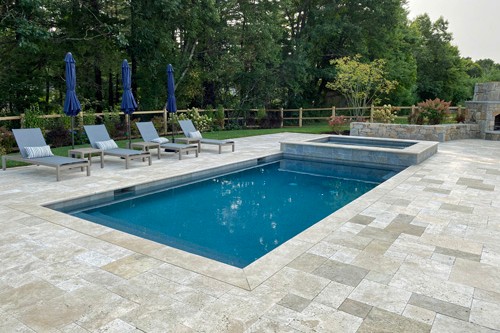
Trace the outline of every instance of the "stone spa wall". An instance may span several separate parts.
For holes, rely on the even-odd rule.
[[[465,139],[473,139],[480,138],[480,130],[478,124],[454,124],[432,125],[417,125],[395,124],[376,123],[354,122],[350,124],[350,135],[355,136],[376,137],[398,139],[419,140],[445,142],[445,141]]]

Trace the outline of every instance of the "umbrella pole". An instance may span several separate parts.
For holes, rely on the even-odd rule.
[[[74,116],[71,116],[71,136],[72,146],[73,150],[75,148],[74,143]]]
[[[175,141],[174,136],[174,124],[173,115],[171,115],[171,120],[172,136],[172,142],[174,142]]]
[[[127,115],[127,125],[128,141],[128,147],[130,150],[131,146],[131,126],[130,121],[131,123],[130,115]]]

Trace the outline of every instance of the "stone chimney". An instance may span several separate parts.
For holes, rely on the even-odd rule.
[[[484,139],[500,141],[500,82],[489,82],[485,83],[477,83],[474,90],[474,96],[472,101],[467,101],[465,104],[472,121],[474,121],[479,125],[480,137]]]

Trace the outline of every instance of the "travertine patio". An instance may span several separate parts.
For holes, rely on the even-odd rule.
[[[500,143],[494,141],[464,140],[441,143],[437,154],[421,164],[409,168],[288,242],[274,253],[242,270],[236,269],[53,211],[41,205],[72,198],[125,187],[256,158],[279,152],[280,140],[308,140],[312,135],[284,133],[236,140],[236,152],[217,154],[217,147],[204,149],[198,158],[189,156],[180,161],[173,154],[154,161],[151,167],[135,161],[127,171],[119,159],[107,158],[104,170],[94,163],[91,178],[78,171],[62,172],[62,181],[55,182],[55,169],[32,166],[0,171],[0,332],[382,332],[500,332]]]

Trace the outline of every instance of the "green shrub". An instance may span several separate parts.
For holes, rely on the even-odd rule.
[[[224,129],[225,121],[225,116],[224,107],[220,105],[219,105],[215,111],[214,113],[213,124],[216,128],[214,129]]]
[[[1,155],[12,152],[15,145],[15,139],[12,132],[5,127],[0,127],[0,145]]]
[[[45,130],[46,124],[46,120],[47,119],[43,118],[42,119],[43,113],[40,109],[38,103],[31,105],[30,108],[25,110],[23,119],[22,120],[22,124],[21,124],[23,128],[39,128],[43,131]]]

